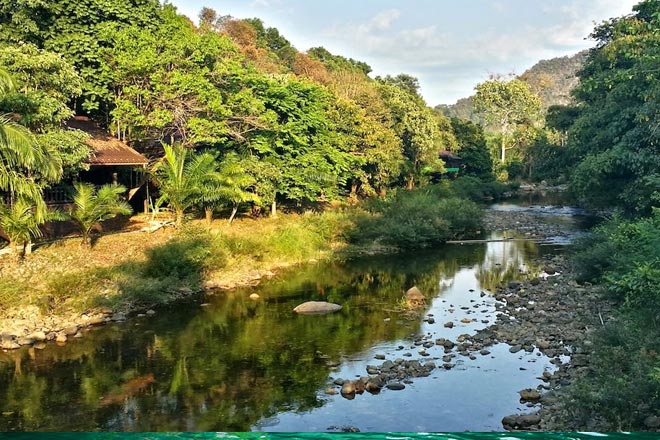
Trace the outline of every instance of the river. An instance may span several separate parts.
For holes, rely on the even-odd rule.
[[[447,245],[429,252],[364,258],[345,262],[315,263],[285,271],[255,287],[222,292],[159,310],[156,315],[97,328],[64,345],[50,344],[40,350],[33,347],[0,354],[0,431],[304,431],[327,432],[347,430],[417,432],[476,431],[502,431],[501,418],[508,414],[534,411],[535,405],[520,403],[518,391],[540,384],[539,375],[556,367],[540,351],[510,353],[508,344],[494,344],[486,355],[476,352],[469,356],[453,353],[434,343],[439,337],[455,341],[463,334],[471,334],[496,322],[496,302],[489,293],[499,284],[536,272],[531,261],[540,254],[562,252],[562,243],[538,245],[531,241],[508,240],[481,244]],[[405,389],[358,394],[352,400],[342,397],[333,381],[367,376],[366,367],[383,364],[382,357],[399,363],[417,359],[422,363],[433,361],[437,366],[428,376],[405,378]],[[320,316],[298,316],[291,311],[297,304],[313,300],[331,301],[343,305],[341,312]],[[492,209],[545,210],[539,221],[561,222],[574,216],[574,210],[511,204],[496,206]],[[402,299],[405,291],[415,285],[429,298],[420,316],[405,312]],[[257,301],[248,298],[252,292],[260,295]]]

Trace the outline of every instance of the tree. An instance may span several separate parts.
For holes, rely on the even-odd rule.
[[[71,101],[82,94],[82,79],[71,63],[56,53],[39,49],[33,44],[22,43],[17,45],[8,45],[0,44],[0,66],[10,73],[16,85],[15,90],[11,93],[6,94],[0,102],[0,110],[15,113],[22,115],[19,122],[34,131],[43,132],[60,127],[62,123],[74,115],[74,111],[68,106]]]
[[[581,113],[570,130],[568,144],[575,164],[570,177],[571,188],[583,202],[595,207],[614,206],[621,208],[629,214],[642,215],[649,214],[660,202],[660,77],[658,68],[660,57],[660,3],[656,0],[645,0],[636,5],[632,15],[610,20],[595,29],[592,35],[598,45],[589,53],[585,66],[579,74],[580,84],[575,91]]]
[[[0,191],[7,193],[11,203],[19,199],[23,198],[34,203],[36,207],[35,214],[39,219],[43,219],[46,209],[41,192],[44,185],[58,180],[62,172],[61,165],[57,158],[45,147],[37,143],[34,137],[27,128],[14,122],[8,115],[0,115]],[[15,90],[13,81],[6,71],[0,69],[0,99]]]
[[[211,143],[222,141],[230,133],[229,122],[235,114],[227,104],[228,94],[239,95],[235,79],[241,77],[244,69],[235,61],[236,49],[229,39],[212,31],[197,31],[186,18],[177,14],[175,10],[167,7],[161,14],[162,24],[156,31],[136,25],[124,28],[113,36],[113,49],[108,51],[109,64],[112,68],[113,101],[116,107],[112,111],[114,122],[113,127],[121,138],[150,138],[169,142],[177,141],[189,145],[200,142]]]
[[[232,152],[224,157],[219,166],[218,172],[212,174],[213,179],[208,184],[203,187],[203,191],[200,198],[203,206],[206,212],[206,218],[210,222],[212,218],[213,209],[219,204],[228,204],[231,208],[231,213],[228,222],[232,223],[238,211],[240,203],[253,202],[257,203],[260,201],[258,196],[254,192],[247,190],[253,188],[256,183],[256,178],[246,171],[246,161],[240,159],[237,154]]]
[[[458,153],[463,160],[464,169],[464,173],[485,179],[492,178],[493,164],[487,145],[485,136],[482,127],[467,120],[452,118],[451,125],[458,144]]]
[[[0,205],[0,227],[5,233],[9,239],[10,244],[14,247],[14,251],[21,256],[31,253],[31,238],[41,237],[42,233],[39,227],[39,222],[35,212],[35,206],[22,197],[9,205]],[[18,253],[20,245],[22,248],[22,253]]]
[[[250,135],[248,145],[250,153],[264,164],[265,169],[275,168],[276,173],[266,170],[269,182],[263,180],[255,174],[262,192],[257,191],[263,202],[270,201],[275,212],[278,195],[289,200],[299,202],[305,200],[313,202],[330,200],[336,197],[347,181],[352,158],[350,154],[341,148],[341,142],[337,138],[335,127],[329,117],[328,110],[332,97],[326,89],[308,81],[287,76],[251,77],[250,83],[253,93],[264,104],[264,111],[260,118],[263,123],[263,128],[256,129]]]
[[[423,100],[419,92],[420,86],[419,81],[417,78],[407,74],[402,73],[392,77],[390,74],[384,77],[377,77],[376,80],[380,82],[394,86],[404,91],[410,95],[423,102]]]
[[[500,155],[501,163],[506,163],[506,151],[515,147],[512,136],[518,127],[525,124],[530,125],[538,116],[541,105],[540,98],[531,92],[528,84],[518,79],[507,80],[501,79],[493,79],[480,84],[475,87],[477,92],[474,98],[474,103],[476,110],[484,115],[487,122],[493,126],[500,136]]]
[[[76,102],[87,111],[108,111],[108,101],[111,95],[109,86],[112,69],[106,62],[105,50],[112,46],[113,36],[124,27],[132,25],[151,30],[157,29],[161,22],[159,14],[161,9],[174,8],[170,5],[161,6],[158,0],[62,0],[44,1],[19,0],[0,2],[0,40],[13,44],[22,42],[32,44],[39,48],[60,54],[67,60],[74,65],[83,78],[81,98]]]
[[[349,180],[350,188],[350,194],[353,198],[360,196],[372,196],[376,194],[384,194],[389,185],[395,181],[401,172],[401,167],[404,160],[401,142],[391,126],[391,121],[380,121],[376,119],[377,114],[368,110],[374,107],[368,104],[366,109],[361,107],[352,100],[341,98],[337,98],[330,108],[329,115],[336,127],[336,131],[343,150],[349,153],[352,157]]]
[[[91,230],[97,223],[114,217],[118,215],[130,215],[132,210],[129,204],[121,198],[126,191],[126,188],[120,185],[104,185],[97,190],[92,184],[86,183],[78,182],[74,184],[73,206],[69,211],[69,216],[78,226],[82,234],[82,244],[88,243]]]
[[[85,161],[92,153],[91,148],[83,142],[90,136],[80,130],[62,129],[62,124],[75,114],[68,104],[82,93],[82,80],[72,65],[59,54],[39,49],[30,44],[21,44],[16,46],[0,46],[0,67],[4,67],[11,75],[15,83],[15,88],[0,98],[0,111],[18,115],[18,122],[27,127],[35,134],[35,140],[40,147],[58,158],[61,163],[64,178],[74,178],[80,171],[89,168]]]
[[[366,76],[372,71],[372,68],[366,63],[349,58],[349,59],[342,56],[332,54],[328,50],[323,47],[316,47],[308,50],[307,55],[323,63],[331,71],[350,71],[359,72]]]
[[[218,172],[218,166],[214,155],[207,153],[196,153],[180,144],[175,144],[174,146],[164,145],[165,156],[153,167],[153,175],[155,182],[159,185],[160,196],[157,201],[158,207],[166,201],[175,212],[175,223],[177,227],[182,225],[186,211],[198,204],[210,203],[211,199],[210,195],[220,186],[219,182],[221,178]]]
[[[444,172],[443,162],[439,159],[439,152],[445,147],[438,142],[439,138],[438,122],[432,110],[426,106],[421,98],[410,93],[407,89],[381,82],[380,89],[384,99],[391,112],[394,130],[401,140],[403,148],[403,153],[406,160],[404,164],[403,175],[408,189],[413,189],[416,183],[420,183],[424,177],[434,172]]]

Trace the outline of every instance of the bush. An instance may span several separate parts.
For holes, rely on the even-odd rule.
[[[456,197],[469,199],[477,202],[490,199],[498,199],[502,197],[504,193],[510,189],[506,184],[496,181],[495,179],[483,180],[473,176],[462,176],[451,182],[451,192]]]
[[[652,217],[633,221],[616,218],[597,228],[592,236],[579,242],[579,249],[573,259],[582,279],[601,282],[606,290],[616,296],[624,305],[618,312],[615,320],[611,320],[595,334],[593,356],[590,365],[590,374],[581,378],[567,398],[571,400],[565,407],[572,407],[578,422],[583,424],[590,420],[601,420],[605,425],[601,428],[611,430],[645,430],[644,419],[650,415],[657,415],[660,410],[660,362],[658,358],[660,345],[660,210],[656,210]]]
[[[436,196],[438,189],[420,190],[412,192],[406,191],[397,193],[392,199],[368,206],[367,211],[361,216],[356,217],[356,229],[349,235],[350,241],[360,244],[375,242],[405,250],[410,249],[426,248],[464,235],[468,231],[480,228],[481,212],[475,203],[468,200],[453,198],[441,199]]]
[[[571,429],[587,427],[591,427],[594,420],[599,421],[598,430],[616,431],[629,430],[633,431],[648,430],[643,421],[650,415],[655,415],[660,409],[660,370],[656,354],[660,349],[656,332],[649,332],[645,329],[641,329],[635,321],[621,318],[619,322],[610,322],[607,326],[596,333],[593,340],[595,349],[590,364],[589,374],[581,377],[569,390],[564,407],[570,410],[568,417],[573,419],[575,424]]]
[[[602,281],[606,276],[610,279],[620,279],[640,265],[649,264],[656,269],[660,263],[660,210],[656,210],[651,217],[634,221],[630,221],[617,217],[595,229],[591,236],[578,242],[576,247],[580,249],[572,258],[581,280]]]

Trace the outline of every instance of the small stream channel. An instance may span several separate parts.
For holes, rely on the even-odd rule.
[[[256,287],[225,292],[158,311],[156,315],[94,329],[64,345],[49,344],[43,349],[27,348],[0,354],[0,431],[305,431],[328,432],[357,428],[361,431],[502,431],[501,420],[504,415],[535,410],[519,401],[518,390],[537,386],[542,372],[556,368],[539,351],[510,353],[508,344],[494,344],[486,355],[476,352],[470,357],[457,354],[447,362],[444,348],[434,343],[439,338],[454,340],[493,324],[496,319],[495,299],[489,294],[497,285],[536,271],[529,261],[540,254],[562,252],[561,242],[542,246],[529,241],[512,241],[444,246],[431,252],[366,258],[340,263],[316,263],[282,273]],[[403,390],[384,389],[378,394],[363,393],[350,400],[327,391],[340,390],[332,381],[367,376],[366,366],[382,364],[376,356],[392,360],[416,360],[437,364],[428,376],[408,378]],[[297,304],[312,300],[330,301],[344,305],[339,313],[321,316],[297,316],[291,311]],[[419,317],[401,311],[403,293],[415,285],[430,299]],[[543,207],[547,212],[538,221],[558,222],[575,231],[574,210]],[[534,206],[497,205],[493,209],[538,209]],[[250,292],[261,295],[258,301],[248,299]],[[423,341],[430,344],[420,355]]]

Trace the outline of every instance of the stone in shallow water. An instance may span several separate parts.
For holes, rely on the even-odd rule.
[[[320,301],[310,301],[299,305],[292,310],[295,312],[301,314],[323,314],[336,312],[342,309],[341,305]]]
[[[519,392],[519,393],[521,397],[521,401],[538,401],[541,397],[540,393],[538,391],[531,389],[524,389]]]
[[[405,385],[401,383],[393,383],[386,385],[386,389],[387,388],[391,390],[401,390],[405,389]]]

